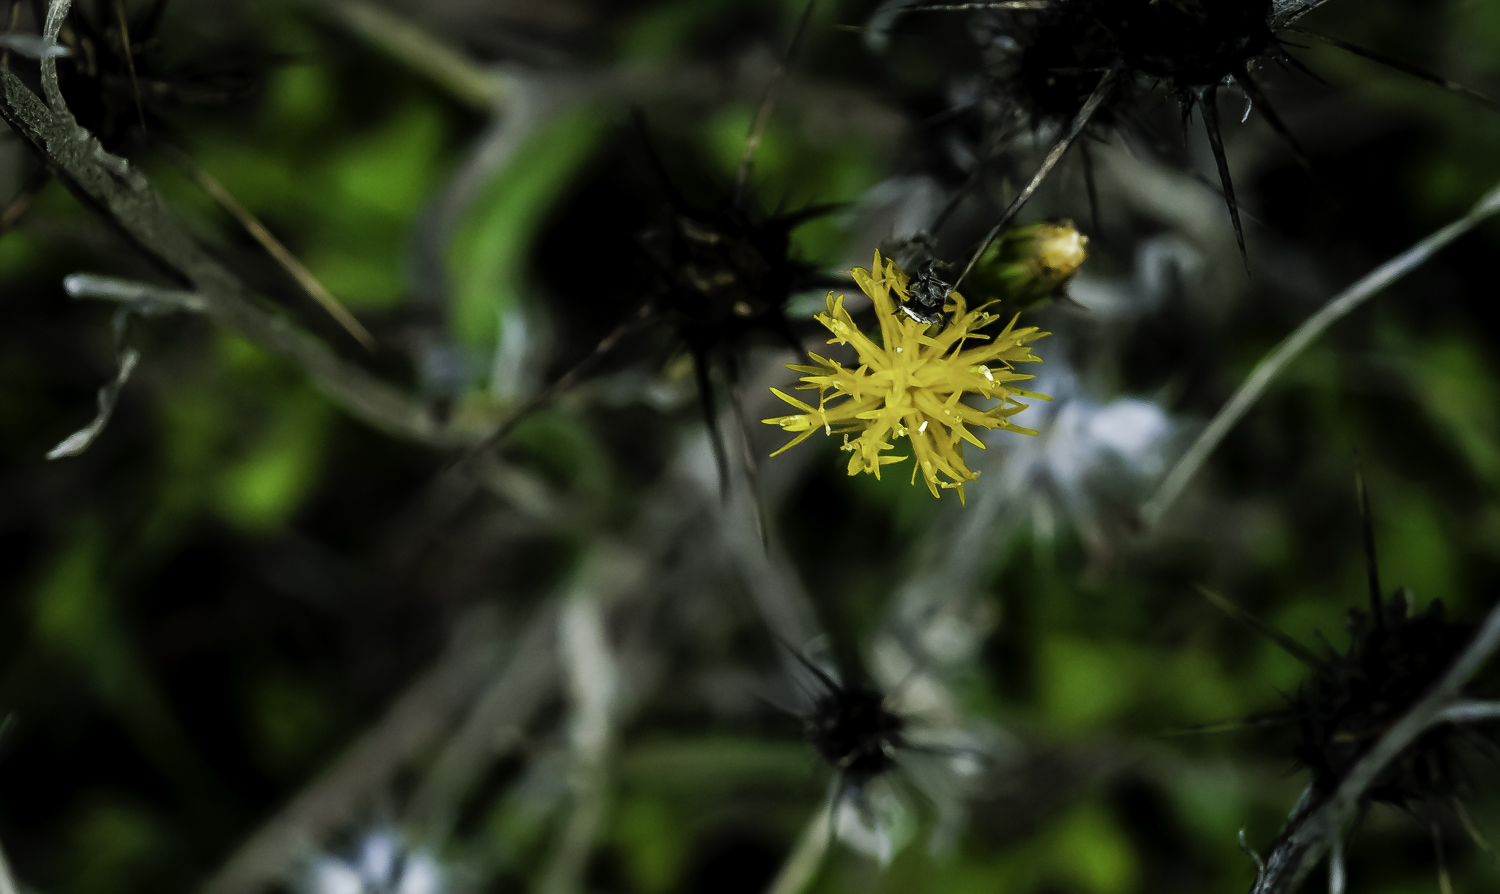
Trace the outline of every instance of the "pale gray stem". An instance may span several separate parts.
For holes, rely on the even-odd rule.
[[[201,894],[258,894],[282,882],[307,850],[359,816],[410,762],[432,749],[460,711],[469,705],[498,669],[500,652],[488,614],[480,610],[455,625],[456,637],[448,652],[394,702],[384,717],[302,792],[262,826],[204,886]]]
[[[24,34],[0,34],[0,50],[13,51],[21,55],[40,60],[52,57],[68,57],[72,52],[66,47],[40,36]]]
[[[61,92],[57,70],[57,56],[48,55],[41,59],[41,82],[48,104],[54,112],[71,117]],[[43,39],[55,43],[71,8],[72,0],[51,0],[47,13],[43,30]]]
[[[606,628],[603,601],[607,594],[638,575],[638,570],[625,554],[603,549],[590,558],[563,602],[558,621],[558,647],[572,707],[570,784],[573,792],[571,809],[537,888],[541,894],[574,894],[581,890],[585,868],[607,811],[610,770],[620,712],[620,668]]]
[[[796,845],[768,889],[766,894],[799,894],[811,884],[821,865],[832,837],[833,798],[828,798],[805,828]]]
[[[1500,719],[1500,702],[1494,701],[1471,701],[1467,700],[1455,703],[1444,711],[1440,718],[1440,722],[1451,723],[1472,723]]]
[[[78,273],[64,277],[63,288],[74,299],[95,299],[117,302],[127,306],[131,312],[143,315],[155,315],[177,311],[199,313],[207,312],[207,301],[202,296],[187,291],[164,289],[147,283],[90,274]]]
[[[1329,875],[1329,894],[1344,894],[1346,883],[1346,870],[1342,838],[1339,830],[1335,829],[1331,835],[1328,877]]]
[[[469,791],[488,765],[520,746],[528,724],[556,691],[559,677],[556,643],[557,617],[551,605],[538,611],[522,634],[504,669],[477,700],[468,717],[445,744],[415,792],[407,812],[428,841],[444,841],[450,833],[464,795]]]
[[[119,351],[117,372],[114,378],[98,389],[96,400],[98,410],[93,420],[52,448],[46,455],[48,460],[53,460],[80,455],[90,447],[103,431],[112,417],[123,389],[128,382],[140,360],[139,350],[123,346]]]
[[[1500,211],[1500,186],[1489,192],[1467,215],[1425,238],[1405,252],[1382,265],[1331,300],[1303,323],[1261,360],[1165,478],[1159,488],[1142,509],[1142,516],[1148,528],[1157,525],[1190,480],[1229,432],[1261,397],[1269,385],[1306,347],[1336,322],[1357,308],[1372,296],[1424,263],[1449,244]]]
[[[319,0],[318,4],[340,19],[346,26],[413,70],[426,76],[465,104],[484,112],[494,111],[505,100],[509,84],[504,76],[479,64],[463,53],[397,15],[364,0]]]
[[[1356,814],[1370,787],[1387,766],[1433,725],[1443,722],[1445,713],[1457,704],[1463,687],[1500,646],[1500,604],[1492,609],[1473,639],[1433,688],[1402,715],[1347,773],[1333,793],[1314,804],[1306,796],[1293,812],[1251,894],[1290,894],[1297,891],[1324,855],[1332,848],[1343,824]]]
[[[0,894],[18,894],[19,888],[15,881],[5,855],[3,848],[0,848]]]

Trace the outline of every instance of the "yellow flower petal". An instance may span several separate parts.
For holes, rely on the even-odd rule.
[[[846,345],[855,351],[860,365],[853,368],[811,352],[812,365],[789,365],[789,369],[802,374],[797,389],[818,391],[820,400],[816,408],[773,388],[773,393],[801,413],[762,420],[797,435],[773,455],[779,454],[819,431],[844,435],[848,475],[867,473],[880,477],[882,467],[913,459],[912,483],[919,473],[935,498],[944,490],[957,490],[961,502],[965,500],[964,485],[979,478],[964,462],[963,444],[985,447],[969,426],[1036,434],[1011,422],[1009,418],[1027,408],[1015,398],[1049,399],[1009,384],[1034,377],[1014,372],[1011,364],[1040,361],[1028,344],[1048,334],[1034,327],[1018,328],[1015,315],[998,334],[975,331],[1002,318],[988,310],[994,301],[971,310],[962,294],[951,292],[946,309],[951,320],[946,327],[930,327],[903,315],[897,306],[909,298],[909,280],[903,269],[876,252],[870,269],[854,269],[851,276],[871,301],[881,330],[879,344],[859,329],[840,295],[828,294],[825,312],[815,317],[833,336],[828,343]],[[984,411],[961,402],[966,393],[999,400],[1000,404]],[[892,439],[905,436],[912,448],[910,455],[895,455]]]

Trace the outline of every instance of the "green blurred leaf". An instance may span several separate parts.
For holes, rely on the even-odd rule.
[[[604,121],[597,110],[582,109],[556,118],[533,134],[475,201],[471,213],[456,235],[450,255],[456,294],[452,325],[458,341],[474,349],[488,351],[497,339],[500,314],[519,300],[527,277],[527,258],[543,220],[582,165],[594,154],[604,131]],[[579,264],[589,264],[590,246],[576,246]],[[599,277],[607,278],[610,271],[600,270]]]
[[[138,808],[118,803],[105,803],[91,808],[72,829],[71,850],[83,858],[69,862],[68,876],[62,887],[63,894],[101,894],[133,890],[151,870],[159,868],[170,853],[169,832],[150,814]]]
[[[633,797],[617,805],[612,822],[614,841],[618,846],[635,889],[646,894],[660,894],[671,890],[681,870],[687,848],[687,840],[683,830],[663,801],[649,797]]]
[[[1055,876],[1070,880],[1082,890],[1096,894],[1121,894],[1137,889],[1140,874],[1139,860],[1129,839],[1112,816],[1096,805],[1089,804],[1079,807],[1058,821],[1048,837],[1047,849]]]
[[[238,458],[220,472],[215,493],[215,505],[222,516],[238,526],[251,531],[268,531],[284,526],[316,483],[332,418],[332,410],[323,397],[310,389],[304,389],[277,405],[268,425]]]
[[[1137,696],[1136,681],[1142,669],[1136,657],[1118,649],[1068,636],[1052,636],[1043,642],[1038,653],[1038,673],[1040,702],[1048,725],[1059,732],[1074,733],[1086,728],[1099,726],[1129,707]]]
[[[333,730],[329,707],[303,682],[284,672],[264,671],[253,678],[246,701],[252,749],[256,752],[260,765],[273,774],[285,777],[300,775],[309,759],[315,757]]]

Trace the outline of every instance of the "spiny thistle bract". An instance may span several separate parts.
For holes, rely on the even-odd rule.
[[[1082,4],[1062,4],[1040,11],[1012,12],[1000,19],[992,42],[1001,52],[989,80],[996,99],[1004,106],[1023,114],[1032,128],[1065,127],[1077,115],[1097,87],[1101,73],[1116,61],[1114,38]],[[1112,124],[1112,106],[1120,100],[1117,92],[1111,102],[1094,115],[1091,124],[1097,129]]]
[[[1120,57],[1132,70],[1164,80],[1179,93],[1241,75],[1250,62],[1277,48],[1269,23],[1272,12],[1270,0],[1083,0],[1087,9],[1115,39]]]
[[[826,688],[814,701],[811,712],[803,718],[807,737],[822,758],[841,774],[850,786],[858,787],[894,767],[894,750],[904,745],[901,734],[906,725],[904,719],[889,710],[883,694],[869,687],[858,685],[841,686],[826,675],[819,678]]]
[[[668,223],[643,233],[642,242],[656,270],[663,301],[694,359],[706,363],[720,353],[738,351],[752,334],[760,333],[801,349],[785,311],[790,295],[815,277],[815,268],[790,257],[790,234],[797,226],[829,210],[821,206],[790,214],[762,217],[729,203],[717,210],[696,207],[674,193]]]
[[[1475,632],[1470,625],[1445,620],[1443,603],[1435,600],[1424,612],[1412,615],[1409,594],[1401,590],[1380,609],[1380,616],[1351,609],[1347,622],[1352,641],[1349,652],[1322,659],[1312,667],[1312,677],[1294,697],[1291,713],[1297,718],[1301,737],[1295,756],[1311,771],[1314,788],[1321,794],[1330,794],[1360,758],[1444,673]],[[1451,796],[1457,789],[1453,748],[1465,728],[1447,723],[1436,725],[1387,766],[1366,791],[1367,799],[1405,807],[1420,801]]]
[[[1000,319],[984,305],[971,311],[960,292],[949,292],[946,310],[952,322],[940,328],[914,320],[897,309],[909,296],[909,278],[895,262],[884,260],[877,251],[871,270],[856,268],[852,276],[873,303],[880,329],[880,344],[862,333],[845,307],[843,297],[828,293],[827,310],[815,317],[833,336],[827,343],[853,346],[860,364],[854,369],[812,353],[813,366],[789,365],[789,369],[805,373],[797,389],[819,391],[819,404],[815,407],[773,388],[773,393],[801,412],[763,420],[798,435],[772,455],[779,454],[821,430],[827,435],[844,434],[849,474],[870,473],[880,477],[880,467],[904,461],[908,455],[891,455],[893,438],[907,437],[916,461],[911,481],[920,473],[935,498],[941,489],[957,489],[962,502],[965,483],[978,479],[963,458],[963,441],[985,448],[968,426],[1036,434],[1009,419],[1029,406],[1016,398],[1049,399],[1012,384],[1035,377],[1015,372],[1015,364],[1040,361],[1028,344],[1048,334],[1035,327],[1016,328],[1016,318],[992,336],[979,331]],[[966,393],[1000,401],[984,411],[961,402]]]
[[[808,695],[804,709],[798,712],[808,742],[837,775],[830,793],[830,808],[838,834],[845,841],[887,864],[898,847],[877,805],[878,795],[893,795],[899,752],[932,750],[913,746],[904,736],[909,722],[891,707],[891,698],[864,681],[865,675],[851,652],[845,655],[846,670],[841,680],[789,646],[788,650],[810,677],[799,687]],[[872,832],[872,841],[860,842],[847,836],[842,814],[849,810],[859,825]],[[871,785],[881,779],[882,785]]]
[[[1205,590],[1212,602],[1251,625],[1309,668],[1312,674],[1292,698],[1288,709],[1254,718],[1260,722],[1297,724],[1300,739],[1293,754],[1309,770],[1313,789],[1321,796],[1330,796],[1365,755],[1441,679],[1475,634],[1473,625],[1446,620],[1443,603],[1434,600],[1424,612],[1413,614],[1410,591],[1402,589],[1386,600],[1381,589],[1371,516],[1362,478],[1357,478],[1367,576],[1369,612],[1351,608],[1346,619],[1351,642],[1348,652],[1320,656],[1282,632]],[[1384,802],[1403,808],[1450,799],[1459,793],[1455,747],[1461,737],[1489,741],[1466,724],[1435,724],[1387,764],[1361,794],[1363,802]]]
[[[1263,58],[1286,58],[1270,27],[1272,9],[1269,0],[1059,0],[1037,16],[1019,18],[1014,41],[1021,49],[1019,61],[995,88],[1016,97],[1016,104],[1028,111],[1034,124],[1063,125],[1081,115],[1092,96],[1100,101],[1082,126],[1108,125],[1137,79],[1160,81],[1176,96],[1186,117],[1195,106],[1201,111],[1240,250],[1245,253],[1243,230],[1220,132],[1216,102],[1219,87],[1231,78],[1243,89],[1272,127],[1287,141],[1300,162],[1304,156],[1252,78],[1251,69]]]
[[[655,298],[666,319],[674,326],[692,360],[702,409],[723,488],[727,494],[728,463],[716,422],[717,410],[711,370],[717,365],[723,369],[731,387],[738,385],[740,353],[757,334],[783,343],[799,354],[803,348],[786,314],[790,295],[823,282],[815,267],[793,258],[790,235],[798,226],[834,210],[837,205],[817,205],[795,212],[771,215],[758,213],[742,187],[711,208],[689,201],[675,186],[657,155],[645,139],[648,158],[667,200],[663,223],[641,234],[640,242],[656,274]],[[637,125],[644,139],[644,123],[637,118]]]

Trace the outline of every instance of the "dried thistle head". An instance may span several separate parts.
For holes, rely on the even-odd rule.
[[[804,717],[805,734],[823,759],[843,776],[849,785],[857,787],[893,768],[895,751],[903,745],[902,734],[907,722],[888,708],[886,697],[877,690],[857,684],[841,685],[826,677],[826,690],[814,700],[811,712]]]
[[[1179,94],[1193,88],[1217,85],[1225,79],[1242,74],[1250,62],[1278,48],[1269,24],[1273,12],[1270,0],[1086,0],[1093,16],[1113,37],[1120,57],[1135,71],[1167,81]]]
[[[1100,74],[1114,63],[1117,53],[1113,36],[1082,3],[1062,3],[1041,12],[1014,12],[1003,21],[996,44],[1005,48],[1000,63],[990,75],[992,92],[999,101],[1012,106],[1025,115],[1034,129],[1066,126],[1078,114],[1098,85]],[[1091,119],[1094,130],[1106,129],[1113,124],[1115,106],[1122,102],[1124,93],[1117,94]]]
[[[711,210],[697,207],[674,195],[665,223],[644,233],[640,239],[657,273],[659,294],[690,350],[696,355],[740,348],[750,335],[759,333],[794,346],[798,343],[785,313],[788,300],[797,288],[814,277],[815,268],[792,257],[790,234],[799,225],[829,210],[823,206],[792,214],[765,217],[731,206]]]
[[[1347,653],[1323,659],[1293,699],[1291,712],[1297,719],[1301,740],[1296,749],[1296,758],[1310,770],[1314,787],[1321,793],[1331,792],[1371,746],[1440,678],[1473,635],[1472,625],[1446,620],[1443,603],[1436,601],[1420,614],[1413,614],[1408,592],[1400,591],[1380,607],[1379,614],[1351,609],[1347,622],[1352,641]],[[1404,807],[1424,800],[1454,795],[1458,786],[1454,749],[1462,729],[1447,723],[1433,727],[1386,767],[1367,791],[1368,799]]]

